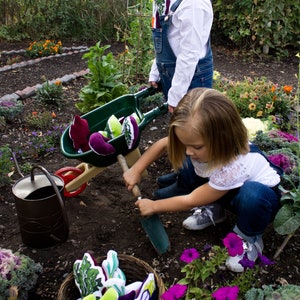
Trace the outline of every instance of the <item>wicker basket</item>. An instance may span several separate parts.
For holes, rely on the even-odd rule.
[[[118,255],[119,262],[119,266],[125,274],[127,282],[127,284],[137,281],[142,281],[146,278],[149,273],[153,273],[155,278],[156,282],[157,289],[153,298],[153,300],[159,300],[161,295],[165,292],[165,288],[164,284],[162,280],[151,266],[147,263],[133,256],[121,254]],[[80,294],[75,284],[74,277],[73,273],[70,273],[66,278],[59,288],[57,300],[75,300],[80,298]],[[96,261],[103,261],[107,257],[101,257]]]

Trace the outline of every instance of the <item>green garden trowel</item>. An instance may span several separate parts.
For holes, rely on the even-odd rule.
[[[162,223],[158,215],[155,214],[149,217],[140,217],[140,221],[145,231],[153,246],[159,255],[166,253],[170,248],[170,244],[168,236]],[[124,172],[128,170],[128,166],[126,160],[123,155],[119,154],[117,158],[120,165],[123,171]],[[141,193],[139,188],[136,184],[132,190],[133,195],[138,199],[141,199]]]

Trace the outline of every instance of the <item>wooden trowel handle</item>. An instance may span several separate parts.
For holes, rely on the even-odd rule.
[[[123,173],[129,169],[125,158],[122,154],[117,155],[118,161],[122,169]],[[137,198],[140,198],[141,197],[141,193],[139,187],[135,184],[132,190],[133,195]]]

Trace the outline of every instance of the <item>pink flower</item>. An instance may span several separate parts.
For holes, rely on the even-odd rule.
[[[180,258],[180,260],[186,263],[189,263],[196,259],[200,257],[200,255],[196,249],[195,248],[191,248],[189,249],[185,249],[182,254]]]
[[[237,234],[233,233],[229,233],[223,240],[223,243],[226,248],[227,248],[228,252],[229,255],[233,257],[237,255],[242,255],[244,252],[243,246],[243,242],[242,240]]]
[[[217,290],[212,294],[212,298],[218,300],[234,300],[238,299],[239,288],[237,286],[233,286],[233,287],[228,286],[226,287],[222,287]]]
[[[187,286],[185,285],[175,284],[167,290],[167,291],[162,294],[161,299],[164,300],[177,300],[181,298],[185,295],[187,288]]]

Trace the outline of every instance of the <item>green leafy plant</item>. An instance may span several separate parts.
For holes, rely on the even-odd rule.
[[[0,148],[0,186],[3,186],[11,181],[10,174],[13,170],[14,164],[11,158],[11,154],[10,150],[9,145],[5,145],[1,147]]]
[[[58,54],[62,52],[62,45],[61,41],[56,42],[52,40],[43,40],[41,41],[36,41],[32,42],[26,50],[26,55],[32,58],[48,56]]]
[[[283,2],[275,2],[271,0],[261,1],[246,0],[242,1],[218,0],[214,2],[214,16],[213,33],[220,37],[229,39],[234,45],[243,47],[246,49],[251,49],[252,53],[262,54],[263,53],[267,54],[271,53],[280,56],[287,56],[288,50],[292,44],[295,50],[298,49],[297,41],[299,40],[297,37],[299,30],[299,3],[292,0],[287,0]]]
[[[23,110],[23,105],[22,101],[14,99],[8,100],[2,99],[4,100],[0,100],[0,117],[2,116],[5,120],[7,122],[12,122],[16,116],[22,112]]]
[[[126,23],[130,26],[124,29],[122,26],[116,26],[117,30],[117,39],[125,43],[125,51],[118,54],[117,58],[122,68],[123,81],[131,86],[133,84],[146,81],[154,58],[155,57],[152,39],[151,29],[149,25],[152,13],[152,2],[148,1],[143,1],[127,8],[127,16]]]
[[[106,53],[106,50],[111,47],[108,45],[101,47],[99,41],[95,46],[91,47],[89,52],[84,54],[82,58],[87,59],[87,64],[90,71],[88,75],[86,76],[88,80],[88,84],[82,88],[79,95],[82,101],[77,103],[76,106],[81,112],[85,113],[103,105],[120,96],[128,92],[128,88],[118,80],[122,77],[122,74],[118,68],[118,63],[112,52]]]
[[[56,81],[53,83],[48,82],[50,81],[46,81],[37,91],[35,98],[39,101],[44,104],[50,105],[54,105],[58,107],[62,106],[63,98],[63,91],[62,84],[60,81]]]
[[[38,279],[39,274],[41,274],[43,270],[41,264],[35,262],[30,258],[17,252],[13,253],[10,249],[5,249],[1,248],[0,251],[0,291],[1,299],[8,299],[10,288],[14,287],[18,291],[18,295],[16,299],[24,300],[28,298],[28,291],[34,287]]]
[[[184,250],[180,258],[186,264],[180,271],[185,274],[184,278],[180,280],[166,291],[162,296],[162,300],[167,300],[171,299],[175,300],[182,299],[188,300],[197,299],[228,299],[235,300],[244,295],[253,285],[253,277],[258,274],[259,268],[244,255],[240,262],[246,271],[233,277],[229,272],[225,271],[225,262],[228,256],[234,256],[243,253],[243,243],[240,237],[234,233],[229,233],[223,240],[225,248],[216,245],[211,247],[208,244],[203,251],[203,255],[201,257],[198,251],[194,248]],[[259,255],[260,264],[264,266],[274,264],[266,256]],[[225,273],[227,273],[227,278],[233,278],[221,280],[219,278],[226,278]]]

